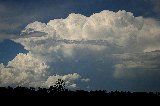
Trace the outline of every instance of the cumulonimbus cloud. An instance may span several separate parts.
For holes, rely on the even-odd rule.
[[[55,75],[51,75],[53,76],[48,75],[47,70],[50,67],[44,62],[39,60],[39,59],[32,57],[34,56],[30,53],[24,54],[21,53],[17,55],[13,60],[9,62],[7,66],[5,66],[2,64],[0,64],[0,76],[1,86],[23,86],[40,87],[48,87],[54,85],[58,79],[61,79],[65,81],[68,88],[75,88],[77,87],[74,81],[80,79],[81,77],[80,75],[76,73],[72,74],[64,75],[65,76]]]
[[[143,57],[144,60],[147,61],[147,56],[144,56],[146,52],[152,52],[150,51],[160,50],[160,24],[153,19],[148,19],[141,17],[134,17],[132,13],[124,11],[113,12],[111,11],[105,10],[101,12],[93,14],[89,17],[80,14],[76,14],[72,13],[67,18],[63,19],[58,19],[50,20],[47,24],[36,21],[27,25],[23,31],[20,38],[13,39],[13,41],[17,42],[24,46],[25,49],[29,51],[28,55],[22,54],[20,55],[26,55],[20,59],[25,60],[25,56],[32,55],[33,60],[27,60],[24,66],[28,69],[33,68],[32,73],[41,72],[40,66],[33,66],[31,63],[42,65],[44,72],[54,73],[55,68],[53,64],[59,65],[63,63],[65,67],[59,67],[64,71],[68,68],[64,64],[68,64],[65,62],[70,62],[77,66],[77,64],[80,68],[84,61],[93,59],[91,61],[87,62],[85,66],[83,65],[82,67],[87,70],[85,67],[91,67],[93,63],[97,65],[96,62],[100,60],[101,54],[104,54],[102,62],[109,57],[113,58],[109,61],[116,61],[112,65],[116,69],[111,71],[113,71],[113,75],[109,75],[117,78],[131,74],[126,73],[123,69],[127,70],[141,68],[143,65],[143,69],[147,68],[148,64],[157,64],[151,59],[149,63],[146,62],[140,66],[132,61],[139,57],[137,56]],[[46,79],[44,84],[52,85],[56,78],[61,78],[65,80],[66,77],[70,77],[66,81],[69,87],[76,87],[74,80],[81,79],[80,75],[75,73],[62,76],[58,75],[53,76],[51,75],[46,75],[38,80],[43,82],[42,78]],[[13,74],[15,69],[19,68],[18,70],[27,70],[19,67],[22,62],[15,62],[17,63],[10,66],[15,68],[7,68],[8,66],[1,65],[1,73],[8,72],[12,72],[9,74],[4,74],[8,77],[11,73],[12,77],[10,78],[18,76]],[[132,62],[126,63],[124,59],[120,57],[129,56],[127,61],[131,60]],[[127,53],[133,54],[137,53],[141,53],[143,55],[134,55],[131,59],[131,55],[124,55]],[[33,79],[37,81],[34,77],[28,77],[28,73],[26,79],[26,80]],[[90,79],[83,79],[82,77],[81,82],[88,82]],[[13,63],[19,57],[15,57],[15,60],[13,60],[9,63]],[[1,75],[1,82],[6,79],[3,79],[4,75]],[[9,85],[13,82],[9,80],[5,81],[10,81]],[[101,70],[105,70],[102,66]],[[159,54],[155,55],[159,57]],[[35,59],[37,61],[34,63]],[[19,72],[22,73],[23,71]],[[159,67],[156,68],[159,69]]]

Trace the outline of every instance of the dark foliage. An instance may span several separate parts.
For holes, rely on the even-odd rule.
[[[42,96],[46,97],[50,96],[54,97],[69,96],[86,96],[93,97],[97,96],[106,97],[117,97],[121,96],[126,97],[131,97],[129,96],[133,97],[137,96],[139,97],[143,96],[147,97],[145,96],[154,97],[159,97],[160,95],[160,93],[158,92],[155,93],[151,92],[134,92],[130,93],[132,92],[128,92],[124,91],[126,92],[120,91],[122,92],[116,91],[107,92],[106,90],[92,91],[88,91],[80,90],[72,91],[65,88],[65,82],[63,80],[59,79],[58,80],[55,85],[48,88],[49,89],[45,88],[40,88],[40,87],[36,89],[32,87],[29,88],[25,87],[19,87],[19,86],[15,88],[9,87],[5,88],[7,87],[0,87],[0,97],[13,96]]]

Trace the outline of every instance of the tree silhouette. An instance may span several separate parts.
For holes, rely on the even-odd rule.
[[[62,79],[58,79],[55,84],[54,86],[50,86],[50,88],[40,88],[39,86],[37,91],[35,88],[31,87],[30,88],[24,87],[19,86],[15,88],[9,87],[8,88],[4,87],[0,87],[0,97],[12,96],[38,96],[49,97],[47,96],[55,97],[72,96],[87,96],[92,97],[90,96],[96,97],[94,96],[105,97],[123,97],[121,96],[130,97],[130,96],[137,97],[142,97],[146,96],[151,97],[160,97],[160,93],[159,92],[153,93],[155,92],[148,92],[150,93],[144,92],[137,92],[121,91],[121,92],[116,90],[116,91],[107,92],[106,90],[102,90],[88,91],[80,90],[72,91],[65,88],[65,83]]]
[[[55,90],[58,92],[66,91],[65,90],[65,82],[61,79],[57,79],[59,80],[55,82],[57,83],[54,85]]]

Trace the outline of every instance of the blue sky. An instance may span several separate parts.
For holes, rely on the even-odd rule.
[[[43,23],[47,23],[51,20],[56,19],[61,19],[61,18],[65,19],[69,14],[73,13],[77,13],[89,17],[94,13],[98,13],[104,10],[107,10],[115,12],[122,10],[133,13],[134,17],[141,16],[146,19],[150,18],[154,20],[158,23],[160,16],[159,11],[160,13],[160,4],[159,0],[82,0],[80,1],[70,0],[15,0],[0,0],[0,63],[4,63],[5,66],[10,61],[14,59],[18,53],[23,53],[34,52],[31,50],[25,50],[23,46],[27,46],[20,43],[16,43],[10,39],[19,37],[21,32],[28,24],[38,21]],[[111,66],[116,63],[113,58],[107,58],[102,59],[103,56],[106,55],[104,52],[89,54],[90,52],[85,53],[85,49],[83,53],[82,51],[83,57],[77,57],[80,55],[77,53],[81,51],[75,49],[76,56],[71,58],[67,57],[62,62],[58,59],[51,63],[46,63],[55,67],[53,72],[51,68],[49,73],[66,74],[75,72],[90,79],[89,84],[84,84],[78,81],[84,89],[86,85],[89,89],[102,89],[117,90],[115,89],[124,90],[140,90],[144,91],[149,90],[160,90],[159,79],[152,78],[157,75],[151,75],[151,78],[149,77],[148,78],[144,77],[132,79],[114,79],[111,75],[113,74],[114,66]],[[100,55],[99,60],[94,56]],[[99,61],[103,59],[103,63],[100,62],[96,63],[96,61]],[[78,63],[74,63],[77,58],[79,61]],[[57,58],[62,55],[58,54]],[[151,41],[151,44],[154,43],[154,41]],[[109,49],[113,52],[115,50]],[[87,58],[91,56],[94,58]],[[159,67],[156,69],[160,71]],[[141,54],[144,56],[147,54]],[[89,71],[83,71],[87,69]],[[159,46],[157,43],[156,47]],[[111,70],[109,71],[103,71],[106,70]],[[160,24],[155,24],[158,26]],[[149,79],[149,83],[147,83]],[[158,78],[159,76],[155,77]],[[144,78],[145,80],[141,79]],[[101,79],[98,78],[101,77]],[[139,61],[141,60],[136,60]],[[157,63],[152,63],[155,64]]]

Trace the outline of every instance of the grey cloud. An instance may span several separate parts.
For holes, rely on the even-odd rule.
[[[158,13],[156,14],[160,13],[160,1],[158,0],[149,0],[153,3],[154,7],[154,11]]]
[[[66,10],[63,8],[68,8],[70,4],[64,3],[66,4],[56,4],[58,5],[51,3],[48,7],[47,5],[46,7],[44,3],[39,3],[41,4],[37,5],[34,3],[30,2],[26,4],[22,3],[24,2],[18,2],[16,5],[16,2],[12,2],[10,5],[10,2],[2,2],[1,0],[0,5],[0,38],[1,38],[0,40],[7,39],[11,39],[10,36],[15,35],[16,37],[27,24],[37,20],[45,21],[50,19],[51,15],[53,19],[53,17],[59,17],[57,16],[65,17],[61,14]],[[59,12],[56,11],[58,8]],[[41,6],[42,4],[43,6]],[[44,11],[45,9],[45,13]]]
[[[125,54],[115,55],[116,58],[116,55],[119,61],[115,66],[116,71],[115,71],[114,75],[116,76],[114,77],[121,78],[131,78],[142,77],[146,77],[156,79],[155,76],[159,77],[160,75],[160,61],[159,63],[160,57],[160,51],[154,51],[150,52],[142,53],[137,53]]]

